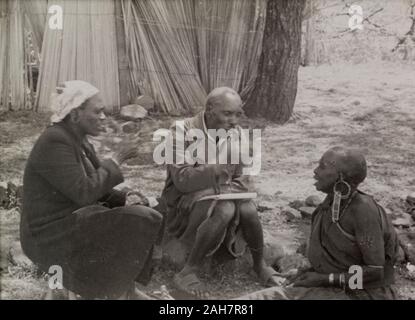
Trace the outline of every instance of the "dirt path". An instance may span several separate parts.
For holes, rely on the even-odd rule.
[[[262,135],[262,174],[253,180],[259,195],[259,204],[269,209],[259,214],[265,229],[280,238],[286,250],[293,251],[305,236],[304,231],[308,227],[306,222],[288,222],[281,210],[292,200],[303,199],[316,192],[313,187],[313,170],[323,152],[330,146],[339,145],[359,147],[365,152],[369,167],[368,177],[360,189],[373,195],[383,205],[392,210],[397,210],[397,205],[406,195],[415,191],[415,150],[414,146],[415,114],[415,66],[399,65],[366,65],[345,67],[340,65],[302,68],[299,75],[299,90],[293,119],[283,127],[259,122],[260,127],[267,125]],[[3,299],[19,299],[40,298],[45,285],[34,276],[33,272],[21,266],[11,266],[7,261],[6,256],[11,242],[18,239],[18,225],[19,215],[17,211],[0,209],[1,227],[1,294]],[[42,119],[37,119],[37,127],[30,123],[22,124],[15,118],[0,122],[0,132],[8,132],[8,140],[1,140],[2,149],[1,156],[0,181],[12,181],[20,182],[25,160],[32,145],[41,129]],[[165,173],[162,167],[152,165],[147,162],[151,157],[150,143],[142,143],[143,155],[141,160],[124,168],[128,184],[137,186],[149,196],[158,196],[163,186]],[[229,273],[224,270],[206,278],[213,297],[230,298],[261,288],[253,275],[242,272]],[[156,290],[163,284],[170,285],[174,270],[164,264],[155,275],[147,290]],[[415,299],[414,283],[399,277],[398,282],[402,297]],[[151,132],[152,128],[166,127],[172,119],[161,119],[147,122],[145,132]]]

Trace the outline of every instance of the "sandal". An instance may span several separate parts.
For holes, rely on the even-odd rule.
[[[182,293],[189,296],[189,300],[192,297],[198,299],[207,299],[208,295],[206,292],[205,287],[195,273],[189,273],[188,275],[182,276],[178,274],[175,275],[173,280],[176,287]]]

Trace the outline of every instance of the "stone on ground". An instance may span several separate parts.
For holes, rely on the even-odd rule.
[[[291,202],[290,201],[289,205],[291,208],[298,209],[305,206],[305,202],[300,200],[295,200]]]
[[[287,207],[282,210],[282,214],[286,215],[287,221],[291,221],[300,220],[302,217],[301,213],[297,210],[290,207]]]
[[[142,107],[148,111],[149,111],[153,109],[155,104],[153,99],[150,96],[146,95],[141,95],[134,100],[134,104],[142,106]]]
[[[415,232],[412,230],[405,231],[401,230],[397,230],[399,236],[400,244],[404,252],[406,260],[407,261],[413,264],[415,264]]]
[[[128,105],[122,107],[120,113],[121,118],[128,121],[131,120],[135,120],[142,119],[146,117],[148,113],[146,109],[139,105]]]
[[[130,133],[134,133],[138,132],[139,128],[139,126],[137,122],[132,121],[128,121],[122,125],[122,130],[123,132],[128,134]]]
[[[392,220],[392,224],[397,227],[410,228],[415,222],[409,214],[402,214],[401,216],[397,218]]]

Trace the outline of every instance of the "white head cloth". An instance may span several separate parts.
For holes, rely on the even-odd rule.
[[[58,93],[54,93],[51,99],[51,109],[53,113],[51,117],[51,122],[56,123],[60,122],[73,110],[77,108],[83,104],[86,100],[96,95],[100,91],[95,87],[87,82],[79,80],[74,80],[72,81],[67,81],[62,84],[56,88],[57,92]]]

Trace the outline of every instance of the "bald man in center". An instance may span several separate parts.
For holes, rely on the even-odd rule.
[[[207,297],[206,289],[198,277],[198,273],[207,256],[211,255],[218,260],[223,261],[228,258],[235,258],[243,254],[245,248],[248,247],[253,259],[253,268],[263,285],[270,286],[277,284],[279,279],[274,269],[266,265],[263,256],[263,232],[255,204],[249,199],[227,200],[210,200],[198,201],[205,196],[227,193],[241,193],[249,191],[249,177],[243,175],[242,164],[231,164],[229,153],[227,161],[224,165],[211,160],[210,154],[206,152],[204,161],[177,161],[167,166],[167,177],[162,196],[167,204],[168,211],[166,221],[167,233],[173,237],[186,254],[185,264],[182,270],[174,276],[174,283],[178,289],[200,298]],[[208,95],[205,106],[205,110],[195,116],[173,125],[171,129],[175,154],[182,152],[194,141],[184,141],[184,150],[182,143],[178,143],[177,137],[183,137],[191,130],[201,132],[207,145],[208,140],[216,147],[218,154],[223,150],[223,144],[227,144],[230,151],[229,139],[221,139],[211,134],[217,130],[224,129],[229,136],[237,137],[242,133],[239,121],[243,115],[242,102],[237,92],[230,88],[221,87],[215,89]]]

